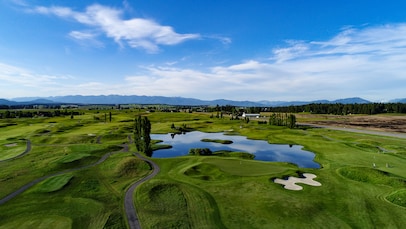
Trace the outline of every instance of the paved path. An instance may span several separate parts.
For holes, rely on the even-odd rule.
[[[139,185],[148,180],[152,178],[158,174],[160,170],[159,166],[154,162],[142,156],[138,153],[134,153],[135,156],[146,162],[151,166],[153,171],[147,176],[139,180],[132,184],[125,194],[124,205],[125,210],[128,222],[131,229],[141,229],[136,211],[134,204],[133,195],[135,190]],[[15,191],[6,196],[0,200],[0,205],[4,204],[25,191],[36,184],[48,178],[80,170],[89,168],[100,164],[106,160],[110,156],[115,153],[124,152],[128,152],[129,150],[128,144],[125,144],[123,150],[116,152],[111,152],[104,155],[95,163],[76,168],[66,170],[49,175],[38,178],[24,185]],[[27,145],[26,150],[22,153],[12,158],[7,159],[2,161],[7,161],[15,159],[21,157],[30,152],[31,148],[31,144],[30,140],[27,140]],[[101,136],[99,136],[96,143],[100,143]],[[131,143],[132,141],[130,135],[128,138]]]
[[[156,163],[142,156],[138,153],[134,153],[134,155],[150,164],[153,170],[149,175],[137,181],[133,184],[130,187],[127,191],[125,195],[124,204],[124,206],[127,218],[130,229],[141,229],[141,228],[136,211],[133,198],[135,189],[141,184],[157,175],[159,173],[160,169]]]
[[[12,160],[18,158],[19,158],[25,155],[31,151],[31,142],[32,141],[28,140],[26,142],[26,147],[25,151],[18,155],[11,158],[6,159],[4,160],[0,160],[0,162],[2,162]]]
[[[112,154],[121,152],[123,151],[120,151],[116,152],[111,152],[104,155],[96,162],[95,163],[80,167],[66,170],[49,175],[38,178],[26,184],[15,191],[6,196],[2,199],[0,199],[0,205],[1,205],[7,202],[36,184],[48,178],[76,171],[89,168],[100,164],[106,160]],[[124,147],[124,151],[125,150],[129,148]]]
[[[381,131],[368,130],[362,129],[348,128],[344,127],[328,126],[321,125],[300,123],[298,125],[314,127],[319,128],[323,128],[335,130],[344,131],[350,132],[367,134],[392,137],[401,138],[405,138],[406,140],[406,134],[402,133],[387,132]]]

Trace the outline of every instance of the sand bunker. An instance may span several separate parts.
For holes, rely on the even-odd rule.
[[[286,180],[277,178],[273,181],[276,183],[283,184],[285,189],[294,190],[301,190],[304,188],[303,187],[296,184],[297,183],[301,183],[313,186],[321,186],[321,182],[320,184],[319,182],[312,180],[317,177],[316,175],[308,173],[304,173],[303,175],[305,178],[290,177]]]
[[[13,147],[17,146],[17,143],[10,143],[12,144],[7,144],[4,146],[9,147]]]

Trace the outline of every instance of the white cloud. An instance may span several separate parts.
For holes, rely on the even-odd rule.
[[[182,68],[180,59],[166,64],[142,67],[137,71],[116,77],[113,82],[70,82],[58,83],[58,95],[65,94],[125,94],[175,96],[191,97],[203,99],[215,99],[220,98],[240,100],[303,100],[334,99],[358,96],[375,101],[385,101],[395,98],[406,98],[405,86],[406,79],[406,24],[396,24],[357,29],[351,28],[342,31],[331,39],[318,41],[289,41],[286,46],[279,49],[274,49],[272,58],[259,60],[251,59],[227,65],[215,66],[205,69]],[[42,74],[35,74],[27,70],[4,64],[0,64],[0,81],[12,84],[21,84],[38,89],[38,94],[48,92],[51,85],[56,83],[60,78]],[[84,32],[72,34],[84,39],[92,38],[92,34]],[[153,49],[156,43],[147,41],[141,46]],[[131,42],[123,38],[128,34],[124,33],[118,42]],[[135,45],[141,45],[135,41]],[[176,67],[170,63],[176,63]],[[143,21],[138,22],[145,25]]]
[[[39,74],[23,68],[3,63],[0,63],[0,81],[2,82],[0,85],[0,98],[9,98],[21,96],[37,96],[42,94],[45,92],[57,92],[60,86],[64,83],[69,81],[74,78],[68,75],[63,75]]]
[[[0,63],[0,79],[3,83],[7,83],[16,84],[29,87],[36,87],[44,85],[50,86],[49,85],[55,84],[55,80],[62,80],[72,78],[68,76],[57,76],[45,74],[39,74],[31,72],[28,70],[14,66],[2,63]]]
[[[243,100],[247,99],[290,100],[303,100],[334,99],[358,96],[375,101],[406,97],[405,87],[406,83],[406,42],[406,24],[398,24],[364,28],[360,29],[348,28],[331,39],[324,41],[289,41],[287,46],[273,51],[273,55],[269,61],[248,60],[240,63],[226,66],[217,66],[205,71],[177,68],[148,68],[148,72],[141,78],[133,77],[127,77],[128,81],[135,84],[140,83],[139,91],[146,87],[145,92],[151,95],[159,91],[159,88],[165,88],[167,94],[203,98],[231,98]],[[152,93],[146,90],[153,88]]]
[[[184,34],[176,33],[172,27],[161,25],[151,20],[141,18],[123,19],[121,10],[116,9],[96,4],[87,7],[85,12],[77,12],[67,7],[36,7],[34,11],[41,14],[55,15],[59,17],[72,19],[78,22],[100,31],[113,40],[121,46],[125,43],[131,47],[144,49],[148,52],[152,53],[159,52],[159,45],[175,45],[191,39],[197,39],[201,36],[198,34]],[[84,35],[91,35],[87,32],[73,31],[70,34],[71,37],[83,40]]]
[[[71,31],[69,34],[70,37],[79,42],[79,44],[81,44],[85,46],[90,44],[91,46],[98,47],[104,47],[104,44],[96,38],[99,35],[93,32],[85,31]]]

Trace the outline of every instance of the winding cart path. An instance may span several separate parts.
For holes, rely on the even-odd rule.
[[[41,177],[34,180],[28,183],[1,199],[0,200],[0,205],[4,204],[25,191],[36,184],[48,178],[80,170],[89,168],[100,164],[106,160],[107,158],[113,154],[123,152],[128,152],[128,145],[124,145],[123,147],[125,147],[120,151],[114,152],[110,152],[103,155],[97,162],[87,165],[62,171],[52,174]],[[12,158],[14,159],[18,157],[20,157],[27,153],[28,153],[31,148],[31,143],[28,139],[27,142],[27,149],[21,154],[16,157]]]
[[[139,221],[134,204],[134,192],[137,187],[144,182],[152,178],[158,174],[160,170],[159,166],[154,162],[142,156],[138,153],[133,154],[142,160],[143,160],[149,164],[153,170],[149,175],[137,181],[133,184],[130,187],[125,194],[124,205],[129,227],[132,229],[141,229],[141,227]]]
[[[141,229],[141,228],[136,211],[133,198],[135,189],[141,184],[146,181],[152,178],[158,174],[160,170],[159,166],[154,162],[138,153],[134,153],[133,155],[148,163],[152,167],[152,172],[147,176],[139,180],[132,184],[125,194],[124,205],[125,212],[127,217],[129,227],[132,229]],[[89,168],[100,164],[113,154],[121,152],[128,152],[129,150],[128,144],[124,144],[122,150],[117,152],[113,152],[107,153],[100,158],[97,162],[87,165],[62,171],[52,174],[41,177],[34,180],[24,185],[18,189],[1,199],[0,200],[0,205],[4,204],[25,191],[36,184],[48,178],[80,170]],[[30,140],[27,140],[27,146],[24,152],[12,158],[0,161],[0,162],[12,160],[21,157],[30,152],[31,148],[31,144]],[[129,137],[130,143],[132,139]]]

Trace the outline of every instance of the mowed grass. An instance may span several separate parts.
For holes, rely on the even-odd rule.
[[[406,220],[405,210],[402,200],[404,193],[404,182],[406,177],[404,140],[393,138],[323,129],[292,130],[255,124],[248,124],[235,121],[214,119],[210,122],[201,117],[199,120],[184,121],[189,127],[205,131],[229,131],[229,133],[245,135],[249,138],[266,140],[271,143],[303,145],[305,149],[316,153],[316,161],[321,164],[321,169],[303,169],[287,163],[261,162],[236,158],[208,157],[182,157],[175,159],[153,159],[160,165],[162,173],[150,183],[169,181],[173,184],[180,184],[185,188],[196,189],[209,196],[211,209],[218,209],[217,223],[227,228],[369,228],[377,227],[401,228]],[[285,190],[281,185],[273,183],[273,179],[299,175],[304,172],[309,172],[317,175],[316,181],[322,183],[321,187],[302,185],[304,189],[300,191]],[[153,228],[163,221],[168,226],[175,222],[178,218],[159,220],[163,213],[159,212],[143,211],[140,216],[146,228]],[[136,206],[145,206],[148,202],[141,193],[148,193],[154,186],[147,183],[139,191]],[[342,175],[343,171],[352,171],[356,170],[358,178]],[[185,216],[183,220],[188,220],[191,226],[194,221],[192,217]],[[192,208],[188,201],[187,209]]]
[[[38,178],[55,174],[32,187],[8,202],[0,206],[0,228],[126,228],[126,223],[123,217],[122,198],[128,185],[150,173],[150,167],[144,162],[138,160],[129,152],[119,152],[124,148],[120,145],[128,142],[127,136],[132,133],[127,131],[129,123],[102,123],[94,120],[92,115],[75,116],[73,120],[68,117],[43,118],[33,119],[18,119],[16,124],[0,128],[1,136],[0,142],[11,143],[15,142],[19,139],[30,139],[32,143],[32,150],[24,156],[10,161],[0,162],[0,199],[26,184]],[[107,153],[111,154],[103,163],[89,168]],[[122,118],[129,118],[124,113]],[[100,135],[101,142],[96,141]],[[85,169],[74,170],[81,167]],[[25,148],[25,140],[24,145],[18,144]]]
[[[11,141],[0,141],[0,161],[10,159],[15,157],[21,154],[25,151],[26,147],[26,141],[20,140],[15,140]]]
[[[172,132],[171,126],[210,132],[226,131],[230,134],[236,134],[280,144],[297,144],[316,154],[315,160],[322,165],[320,169],[299,168],[293,164],[277,162],[265,162],[243,159],[236,153],[235,157],[201,156],[188,156],[164,159],[152,159],[159,164],[161,171],[155,178],[141,185],[134,194],[138,215],[143,228],[402,228],[406,222],[405,191],[404,182],[406,178],[406,145],[404,139],[393,138],[323,129],[288,129],[259,124],[254,121],[247,123],[237,120],[210,118],[211,114],[199,113],[146,113],[137,110],[113,111],[113,122],[104,122],[104,116],[111,111],[84,111],[86,115],[67,117],[9,120],[0,120],[0,143],[12,143],[20,139],[30,139],[33,143],[31,152],[23,157],[0,163],[0,198],[38,177],[63,172],[57,176],[50,177],[0,207],[0,228],[127,228],[123,210],[123,197],[128,185],[150,173],[150,166],[131,155],[134,147],[130,145],[130,152],[121,152],[123,143],[129,143],[128,135],[132,136],[132,121],[137,114],[147,115],[152,123],[152,133]],[[303,185],[303,191],[288,191],[272,179],[298,175],[308,171],[318,176],[314,179],[321,183],[320,187]],[[101,164],[76,171],[72,169],[96,163],[104,154],[114,152]]]
[[[69,181],[73,178],[73,175],[69,174],[64,174],[62,175],[61,175],[49,178],[46,180],[42,182],[37,185],[33,189],[34,192],[53,192],[57,191],[61,189],[66,185],[67,185]]]
[[[72,228],[72,221],[69,217],[65,217],[56,215],[45,215],[47,216],[41,215],[33,215],[35,216],[28,217],[23,221],[16,221],[4,224],[5,225],[0,225],[0,229],[19,228],[19,229],[46,228],[70,229]]]

